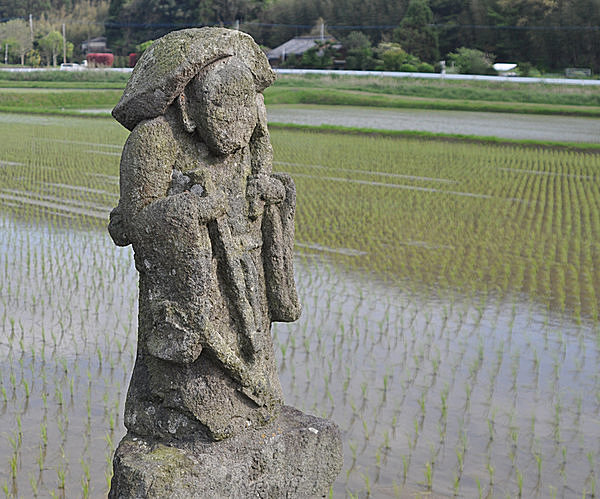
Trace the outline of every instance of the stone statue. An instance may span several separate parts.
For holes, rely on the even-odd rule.
[[[125,425],[129,431],[117,451],[111,497],[161,496],[163,492],[148,493],[151,482],[135,485],[124,471],[128,445],[142,441],[151,446],[164,445],[173,451],[216,453],[211,444],[225,440],[236,448],[249,445],[243,440],[270,425],[280,427],[286,420],[310,417],[284,407],[270,332],[271,321],[294,321],[301,315],[293,275],[295,188],[290,175],[272,173],[272,153],[262,92],[276,78],[261,50],[248,35],[219,27],[175,31],[156,41],[141,57],[112,116],[131,131],[123,150],[120,169],[120,202],[110,215],[109,233],[119,246],[132,244],[140,277],[138,351],[125,406]],[[329,460],[328,484],[320,483],[319,487],[329,486],[342,463],[338,429],[330,421],[317,421],[333,435],[326,443],[337,457]],[[267,478],[261,486],[275,494],[285,490],[303,495],[308,489]],[[207,497],[207,491],[185,486],[181,496]],[[262,451],[254,443],[249,446],[249,455]],[[181,485],[169,485],[169,497]],[[199,476],[198,466],[189,475]]]

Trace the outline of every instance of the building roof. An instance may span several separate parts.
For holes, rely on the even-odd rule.
[[[279,59],[292,54],[299,55],[314,47],[319,41],[336,41],[331,37],[327,36],[323,38],[318,35],[314,36],[302,36],[296,37],[269,51],[267,54],[268,59]]]
[[[494,63],[493,66],[494,70],[501,72],[508,71],[515,69],[518,65],[515,63]]]

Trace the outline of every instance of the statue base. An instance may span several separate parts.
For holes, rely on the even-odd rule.
[[[114,473],[109,499],[150,498],[181,498],[260,497],[264,498],[295,497],[325,497],[342,466],[342,442],[339,428],[331,421],[308,415],[292,407],[284,406],[278,420],[262,428],[251,428],[233,437],[213,443],[199,442],[163,443],[128,433],[121,441],[115,453],[113,463]]]

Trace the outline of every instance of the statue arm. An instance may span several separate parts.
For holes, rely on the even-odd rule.
[[[153,202],[166,196],[171,177],[173,164],[176,156],[176,146],[170,128],[165,120],[160,117],[155,119],[142,122],[132,131],[125,144],[120,161],[120,198],[118,206],[112,211],[110,217],[109,232],[117,245],[124,246],[131,244],[132,221],[144,208]]]
[[[117,245],[126,246],[132,242],[134,220],[139,217],[158,216],[181,209],[188,209],[196,212],[201,223],[215,218],[225,211],[225,203],[219,196],[211,194],[203,195],[190,190],[168,196],[175,162],[178,154],[178,146],[170,126],[163,117],[139,123],[130,135],[123,149],[120,166],[120,203],[110,214],[109,232]]]

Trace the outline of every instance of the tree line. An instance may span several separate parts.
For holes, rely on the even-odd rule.
[[[56,65],[63,61],[64,55],[69,60],[83,58],[81,45],[85,40],[104,35],[110,0],[0,0],[0,48],[3,62],[26,64],[36,66],[41,64]]]
[[[75,46],[87,37],[104,33],[112,50],[120,56],[135,51],[140,43],[161,36],[171,30],[190,26],[219,25],[231,26],[237,21],[241,29],[249,33],[263,46],[272,48],[295,36],[307,33],[319,17],[325,20],[328,32],[339,40],[371,53],[369,57],[378,60],[381,44],[394,43],[426,64],[434,64],[460,48],[480,51],[489,59],[533,65],[544,71],[557,70],[567,67],[587,67],[600,72],[600,0],[238,0],[0,0],[0,19],[26,18],[30,15],[47,23],[68,22],[67,37]]]

